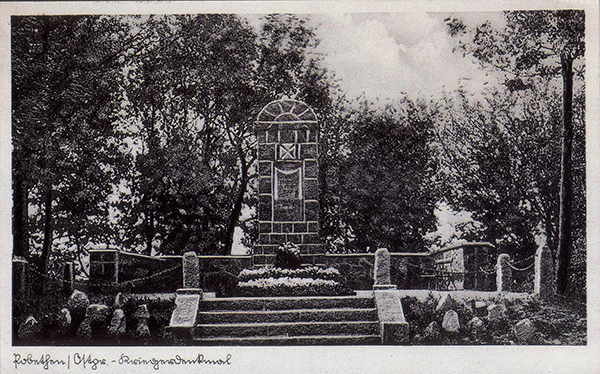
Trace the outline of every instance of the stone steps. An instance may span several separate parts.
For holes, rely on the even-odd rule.
[[[207,298],[200,302],[196,323],[192,330],[193,344],[198,345],[354,345],[381,344],[381,335],[377,312],[372,294],[358,296],[304,297]]]
[[[276,346],[299,345],[374,345],[381,344],[381,335],[335,335],[331,336],[323,335],[287,336],[280,336],[235,337],[209,337],[195,338],[194,343],[199,345],[214,346]]]
[[[373,321],[377,319],[377,312],[375,308],[333,308],[329,309],[312,309],[249,311],[245,310],[239,311],[220,310],[208,311],[203,311],[198,313],[198,321],[209,324],[218,323],[248,323],[271,322],[288,322],[303,321],[307,322],[318,321],[328,321],[333,322],[366,320],[364,321]]]
[[[344,308],[374,308],[374,303],[373,298],[369,297],[353,296],[316,296],[312,297],[259,297],[253,298],[249,297],[205,299],[200,302],[200,311],[204,311],[227,310],[231,311],[240,310],[282,310],[305,309],[321,309]]]
[[[273,336],[279,335],[290,336],[319,335],[374,335],[378,333],[379,326],[378,322],[374,321],[326,322],[322,321],[314,322],[280,322],[258,323],[230,323],[208,324],[199,324],[195,326],[195,336],[202,337],[240,337]]]

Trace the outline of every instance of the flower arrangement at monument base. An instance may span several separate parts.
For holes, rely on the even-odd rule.
[[[332,280],[295,277],[281,277],[277,278],[271,277],[266,278],[259,278],[238,283],[237,292],[242,296],[247,296],[251,297],[256,296],[327,296],[350,295],[354,292],[336,281]]]
[[[278,248],[274,265],[253,269],[243,269],[237,276],[238,283],[234,291],[235,296],[260,297],[271,296],[326,296],[351,295],[355,292],[343,284],[343,278],[338,270],[332,267],[314,266],[316,265],[302,266],[300,260],[300,251],[298,245],[291,243],[284,243]]]
[[[340,272],[336,269],[332,267],[325,268],[317,266],[310,266],[297,269],[284,269],[270,266],[254,269],[245,269],[240,272],[238,276],[238,282],[244,282],[267,278],[281,278],[285,277],[290,278],[308,278],[334,281],[340,283],[342,278]]]

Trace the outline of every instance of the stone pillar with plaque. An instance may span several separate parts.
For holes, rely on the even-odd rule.
[[[313,263],[319,262],[319,255],[323,255],[324,247],[319,240],[319,196],[318,173],[318,146],[319,128],[315,112],[306,104],[297,100],[281,99],[270,103],[262,109],[255,124],[255,130],[258,141],[258,205],[259,237],[253,248],[254,265],[272,264],[278,246],[287,242],[297,244],[304,262]]]

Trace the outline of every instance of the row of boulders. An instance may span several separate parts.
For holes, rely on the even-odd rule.
[[[127,323],[122,294],[117,294],[112,308],[104,304],[92,304],[86,294],[77,290],[72,293],[65,306],[61,309],[56,319],[56,335],[63,336],[75,335],[79,341],[88,342],[95,336],[106,336],[119,339],[127,334]],[[38,336],[42,333],[43,325],[31,314],[20,324],[17,333],[20,343],[34,342]],[[142,340],[150,339],[150,330],[148,323],[151,316],[145,303],[137,306],[132,318],[138,322],[134,335]]]
[[[414,300],[408,303],[408,318],[413,327],[413,342],[417,344],[443,344],[461,342],[465,343],[476,342],[491,344],[536,344],[539,340],[539,334],[533,321],[527,317],[521,304],[511,306],[511,318],[509,318],[508,309],[504,300],[472,300],[468,302],[463,300],[455,300],[448,294],[444,294],[436,304],[431,300],[423,303]],[[506,341],[502,341],[498,336],[509,337]],[[515,324],[515,317],[519,320]]]

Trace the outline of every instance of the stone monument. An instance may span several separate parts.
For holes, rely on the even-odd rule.
[[[272,263],[278,246],[287,242],[297,244],[304,262],[319,262],[318,255],[324,253],[324,247],[319,241],[319,195],[318,172],[318,148],[319,128],[315,112],[306,104],[296,100],[282,99],[271,102],[262,109],[255,124],[255,131],[258,141],[258,203],[259,237],[253,248],[254,265],[263,265]]]

